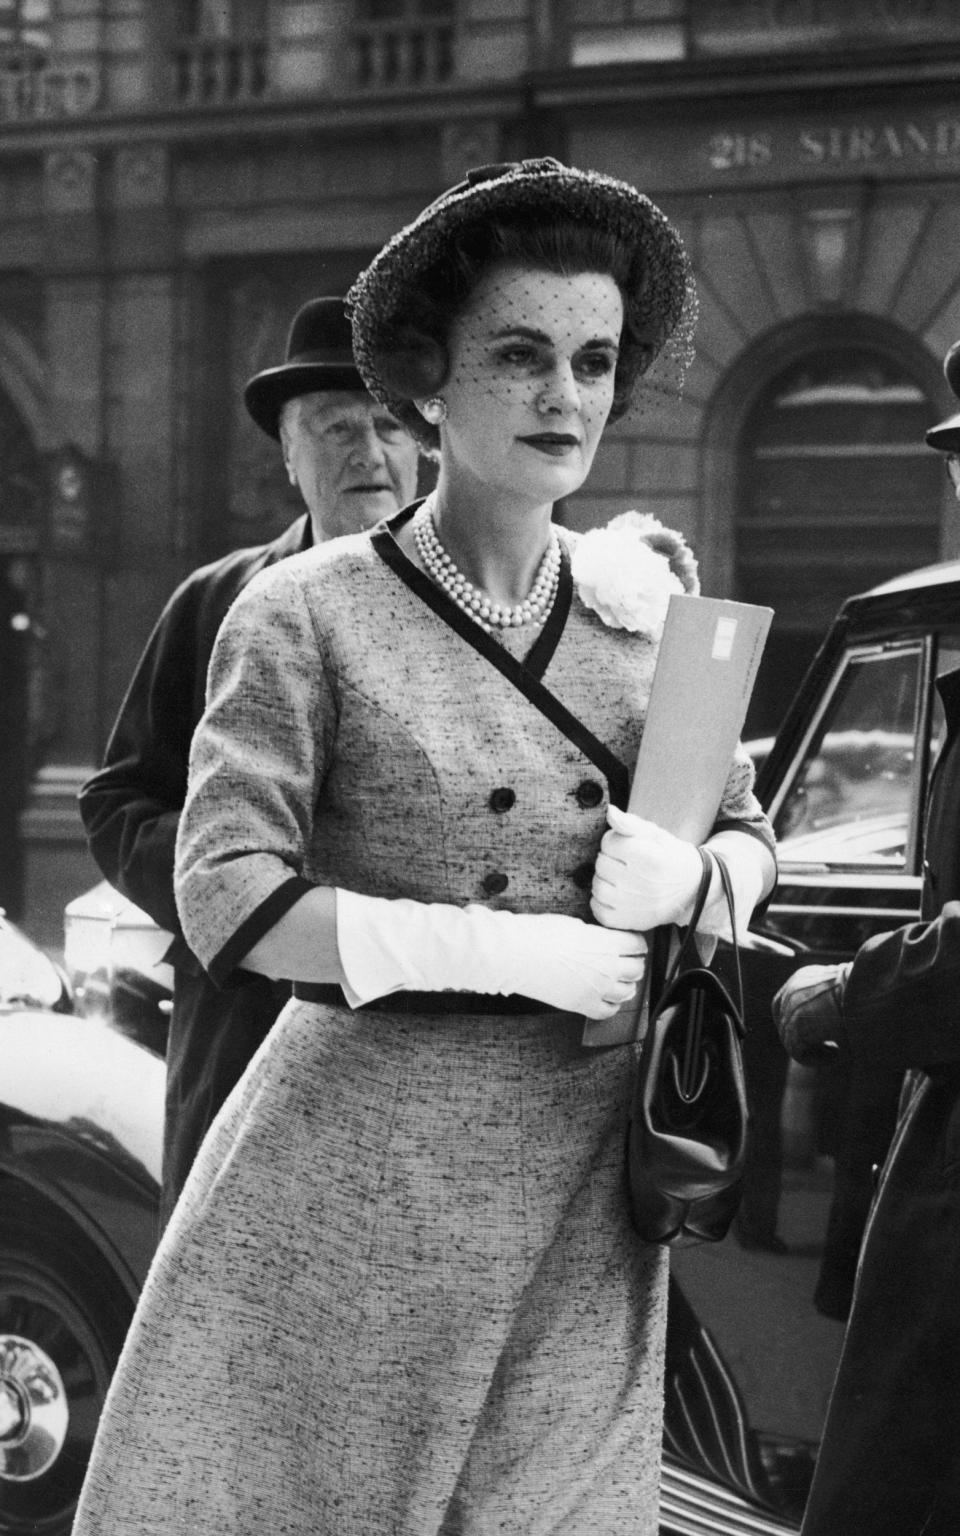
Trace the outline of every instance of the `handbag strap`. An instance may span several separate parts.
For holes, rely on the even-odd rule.
[[[700,845],[697,849],[703,865],[700,881],[689,920],[684,931],[682,940],[670,966],[664,985],[664,991],[688,965],[691,955],[695,953],[695,932],[709,893],[714,866],[716,866],[729,913],[737,994],[734,1000],[740,1019],[744,1014],[744,1002],[742,972],[736,925],[735,903],[729,872],[724,858],[713,850]]]

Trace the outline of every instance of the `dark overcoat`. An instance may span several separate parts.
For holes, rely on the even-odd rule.
[[[948,731],[932,780],[926,833],[922,921],[869,941],[855,957],[844,999],[845,1027],[851,1051],[874,1062],[907,1069],[903,1109],[866,1231],[850,1319],[803,1528],[804,1536],[953,1536],[960,1529],[960,671],[940,680]]]
[[[109,739],[102,768],[80,789],[80,810],[93,857],[106,879],[174,936],[166,958],[174,967],[174,996],[168,1044],[161,1221],[167,1220],[207,1128],[289,997],[289,985],[239,970],[223,990],[212,982],[184,940],[174,898],[173,875],[177,826],[186,794],[190,743],[204,709],[208,664],[220,623],[239,592],[263,569],[311,545],[310,520],[305,514],[272,543],[235,552],[189,575],[168,601],[147,643]]]

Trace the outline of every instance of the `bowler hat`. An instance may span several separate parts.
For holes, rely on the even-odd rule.
[[[960,412],[931,427],[925,434],[926,441],[929,445],[942,451],[953,452],[960,452]],[[951,346],[946,355],[944,362],[944,375],[954,394],[960,399],[960,340]]]
[[[279,438],[279,416],[284,403],[295,396],[325,390],[346,390],[365,391],[366,387],[357,369],[352,351],[350,326],[342,297],[321,297],[309,301],[297,312],[290,326],[284,363],[258,372],[248,381],[244,391],[245,404],[254,421],[272,437]]]
[[[397,327],[402,326],[408,303],[423,277],[444,258],[452,242],[467,228],[507,215],[567,218],[605,230],[625,241],[633,256],[625,295],[635,321],[650,344],[650,362],[672,336],[676,336],[678,356],[688,350],[697,306],[689,262],[681,240],[660,209],[632,185],[600,173],[567,167],[551,157],[478,167],[468,172],[465,180],[447,190],[386,244],[349,290],[346,303],[352,319],[354,356],[370,392],[422,439],[425,423],[411,403],[395,394],[381,375],[380,360],[390,355]]]

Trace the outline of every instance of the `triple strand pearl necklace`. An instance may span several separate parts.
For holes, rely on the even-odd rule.
[[[429,498],[419,508],[412,521],[412,530],[418,555],[427,574],[466,613],[489,634],[495,629],[542,624],[551,610],[558,590],[561,561],[560,543],[555,530],[551,528],[550,539],[527,598],[516,606],[501,605],[466,577],[447,554],[437,534],[433,507]]]

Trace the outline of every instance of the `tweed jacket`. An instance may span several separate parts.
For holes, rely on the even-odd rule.
[[[208,709],[193,744],[190,789],[177,848],[177,890],[184,930],[216,981],[227,982],[245,953],[312,884],[337,884],[365,894],[587,917],[593,868],[611,796],[610,779],[594,757],[540,710],[521,685],[490,663],[496,640],[479,649],[463,637],[473,622],[450,619],[431,584],[401,555],[386,529],[305,552],[260,575],[241,595],[221,630],[211,663]],[[635,762],[657,651],[650,637],[608,627],[572,593],[564,621],[521,674],[534,670],[615,764]],[[742,748],[732,766],[720,814],[767,838],[767,823],[752,793],[752,765]],[[560,531],[568,555],[577,535]]]
[[[92,855],[105,878],[174,936],[166,958],[174,965],[174,999],[167,1046],[167,1086],[161,1219],[167,1218],[207,1127],[287,999],[290,989],[244,972],[242,995],[216,989],[182,937],[174,898],[173,873],[176,832],[186,791],[190,741],[203,711],[209,659],[221,621],[240,590],[262,570],[310,546],[310,519],[304,514],[272,543],[235,552],[190,574],[169,599],[145,647],[112,730],[102,767],[80,789],[79,805]]]

